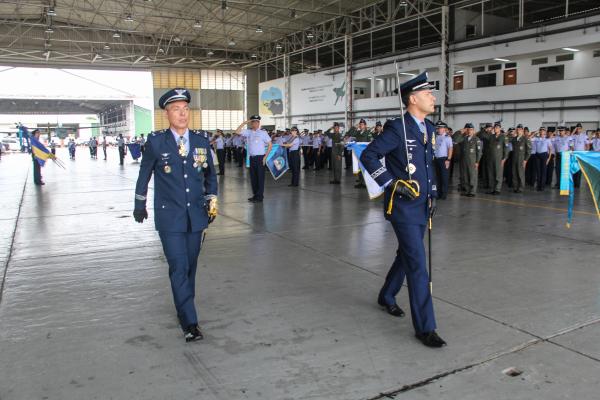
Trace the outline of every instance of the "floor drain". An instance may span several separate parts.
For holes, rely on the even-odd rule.
[[[510,377],[516,377],[522,374],[524,372],[514,367],[510,367],[502,371],[502,373]]]

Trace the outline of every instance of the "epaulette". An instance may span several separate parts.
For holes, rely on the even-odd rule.
[[[162,129],[164,130],[156,131],[152,132],[149,136],[156,136],[162,134],[166,132],[166,129]]]

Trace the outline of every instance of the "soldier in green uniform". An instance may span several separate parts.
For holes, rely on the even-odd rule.
[[[332,167],[331,171],[332,179],[329,184],[340,184],[341,182],[342,158],[344,154],[344,148],[343,137],[340,131],[340,126],[338,122],[335,122],[332,127],[325,132],[325,136],[326,136],[332,140],[333,146],[331,157],[331,161]]]
[[[347,134],[351,137],[353,137],[356,142],[371,142],[373,138],[371,132],[367,129],[367,125],[365,119],[360,119],[358,126],[350,128]],[[365,186],[364,179],[359,171],[357,180],[354,188],[364,188]]]
[[[481,142],[475,134],[474,125],[468,122],[465,126],[464,131],[466,134],[462,143],[462,160],[465,182],[465,193],[460,195],[464,195],[468,197],[475,197],[478,185],[478,173],[479,165],[482,155],[482,147]]]
[[[512,160],[512,171],[513,177],[512,181],[515,194],[516,193],[521,193],[522,189],[525,185],[525,169],[528,160],[531,154],[532,147],[531,146],[531,142],[528,138],[524,136],[524,131],[523,126],[519,124],[516,130],[516,136],[512,140],[513,155]]]
[[[488,166],[489,162],[489,156],[487,151],[489,147],[488,140],[490,134],[491,136],[493,125],[490,123],[486,123],[485,126],[476,134],[482,143],[483,153],[480,163],[480,168],[478,172],[479,178],[481,181],[483,188],[487,190],[488,189],[493,186],[493,182],[489,180]]]
[[[453,148],[453,159],[455,164],[454,167],[458,167],[459,183],[457,187],[457,191],[461,193],[465,191],[465,178],[463,164],[462,160],[463,158],[462,144],[465,138],[464,130],[457,130],[452,134]],[[457,169],[453,168],[455,170]]]
[[[486,194],[496,195],[500,195],[503,179],[503,172],[504,164],[508,155],[506,144],[506,136],[502,133],[500,122],[496,122],[493,127],[493,131],[489,132],[485,131],[481,134],[484,138],[484,153],[486,156],[486,161],[487,165],[486,169],[490,191]]]

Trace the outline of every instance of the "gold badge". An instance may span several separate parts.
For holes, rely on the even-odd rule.
[[[431,141],[433,146],[435,146],[436,142],[436,136],[434,135],[432,135],[432,137]]]
[[[164,172],[168,174],[171,173],[172,170],[170,166],[169,165],[165,165],[164,168]]]

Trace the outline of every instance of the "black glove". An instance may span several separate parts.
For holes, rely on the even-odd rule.
[[[429,218],[433,218],[436,213],[437,209],[437,204],[435,196],[430,199],[429,210]]]
[[[148,218],[148,214],[146,209],[145,208],[143,209],[134,209],[133,214],[135,221],[139,223],[143,223],[144,220]]]
[[[413,200],[419,196],[419,189],[417,181],[409,181],[397,179],[391,183],[391,187],[395,189],[395,194],[410,199],[408,200]]]

